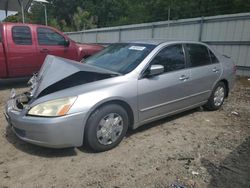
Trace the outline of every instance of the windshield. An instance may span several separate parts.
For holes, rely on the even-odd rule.
[[[95,55],[88,58],[88,59],[84,60],[86,64],[88,64],[106,69],[115,72],[122,74],[125,74],[130,72],[136,68],[142,61],[155,47],[155,45],[144,44],[126,43],[118,43],[109,46],[100,52]]]

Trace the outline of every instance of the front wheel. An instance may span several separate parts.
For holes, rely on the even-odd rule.
[[[204,106],[206,109],[213,111],[211,110],[218,110],[222,105],[224,101],[226,94],[226,88],[224,83],[222,82],[220,82],[216,84],[210,97],[208,101]]]
[[[110,104],[101,107],[96,110],[90,117],[87,122],[85,132],[85,140],[84,140],[89,147],[93,150],[99,152],[109,150],[117,146],[121,141],[125,135],[127,131],[128,127],[128,117],[127,113],[125,109],[119,105],[115,104]]]

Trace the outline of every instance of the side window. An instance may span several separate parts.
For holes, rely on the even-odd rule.
[[[219,63],[219,61],[212,51],[210,50],[209,49],[209,53],[210,55],[211,61],[213,64],[218,63]]]
[[[15,44],[22,45],[32,45],[32,40],[31,31],[29,27],[27,26],[16,26],[12,27],[12,37]]]
[[[186,44],[186,49],[190,62],[190,67],[194,67],[206,65],[210,64],[210,58],[207,47],[204,46],[199,44]]]
[[[182,46],[181,44],[177,44],[179,45],[175,45],[169,46],[160,51],[154,58],[151,63],[151,65],[154,64],[159,64],[164,66],[164,72],[168,72],[177,70],[184,69],[185,67],[185,59]]]
[[[41,27],[37,29],[38,41],[39,45],[64,45],[65,39],[63,36],[48,28],[43,28]]]

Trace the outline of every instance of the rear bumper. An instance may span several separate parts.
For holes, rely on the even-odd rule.
[[[237,75],[233,74],[229,76],[227,80],[228,82],[228,87],[229,91],[227,92],[231,92],[233,90],[236,80],[236,76]]]
[[[12,108],[13,100],[12,98],[7,104],[5,110],[5,116],[14,133],[21,139],[27,142],[38,145],[48,147],[54,148],[77,147],[82,145],[83,141],[84,121],[85,117],[85,113],[77,113],[59,117],[48,118],[44,117],[38,117],[26,116],[22,111],[18,111]]]

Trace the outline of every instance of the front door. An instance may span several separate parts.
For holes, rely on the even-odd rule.
[[[38,55],[40,60],[40,67],[44,61],[44,60],[48,54],[66,58],[69,59],[74,59],[77,57],[76,52],[77,54],[76,50],[72,44],[69,44],[69,46],[65,46],[65,37],[56,31],[49,28],[42,27],[38,27],[37,30]]]
[[[184,50],[182,44],[175,44],[164,48],[154,57],[150,64],[150,65],[155,64],[164,65],[164,73],[156,76],[150,77],[145,76],[138,81],[138,94],[139,118],[141,122],[144,122],[177,111],[186,107],[192,105],[188,99],[190,94],[189,86],[190,86],[189,78],[190,76],[190,70],[186,69]]]

